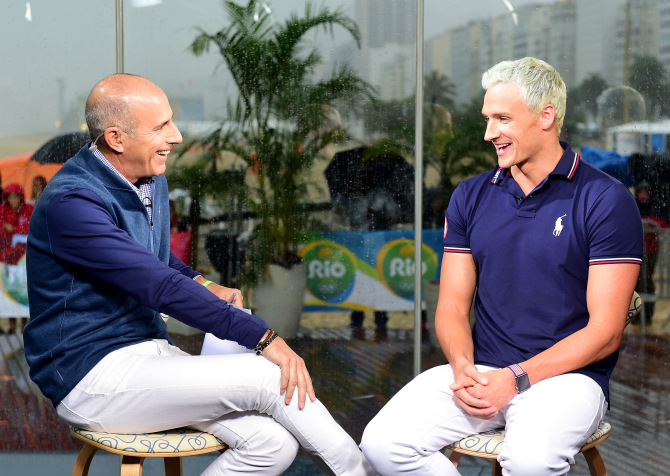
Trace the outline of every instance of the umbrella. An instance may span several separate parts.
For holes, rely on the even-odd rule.
[[[48,182],[59,169],[63,163],[76,154],[89,140],[88,134],[83,132],[74,132],[60,135],[48,140],[34,154],[30,152],[0,159],[0,175],[4,186],[15,182],[24,188],[26,201],[33,199],[33,180],[37,177],[41,177]]]
[[[58,164],[62,164],[77,153],[80,149],[90,141],[89,133],[84,132],[73,132],[59,135],[49,140],[40,147],[29,160],[42,164],[54,163]]]
[[[347,201],[347,197],[351,194],[351,187],[356,181],[359,171],[358,169],[366,147],[358,147],[336,153],[324,173],[327,181],[331,199],[334,201]]]
[[[381,154],[376,157],[368,157],[363,159],[366,147],[360,147],[337,153],[325,171],[325,175],[333,202],[345,205],[351,217],[375,214],[375,220],[382,224],[382,227],[370,225],[374,228],[382,229],[394,223],[404,223],[413,221],[414,209],[413,205],[414,193],[414,167],[401,156],[393,154]],[[355,220],[362,224],[364,220]]]

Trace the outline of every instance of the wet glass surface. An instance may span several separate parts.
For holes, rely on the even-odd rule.
[[[421,193],[423,229],[440,231],[450,194],[460,181],[496,164],[491,145],[483,142],[481,72],[499,61],[532,55],[554,64],[568,85],[568,110],[562,136],[591,163],[624,182],[636,194],[646,184],[650,197],[641,207],[652,253],[647,253],[638,289],[645,300],[642,322],[628,326],[612,381],[611,437],[599,447],[611,475],[668,474],[662,462],[669,446],[670,260],[670,100],[670,0],[525,0],[473,2],[425,0],[422,190],[415,190],[415,128],[416,2],[412,0],[340,0],[326,3],[355,24],[359,39],[341,25],[309,33],[295,65],[314,49],[319,59],[307,75],[290,78],[302,87],[277,89],[283,95],[270,111],[276,160],[266,162],[267,150],[249,147],[238,155],[230,154],[231,142],[220,146],[228,152],[212,154],[203,139],[218,127],[258,147],[258,140],[235,112],[240,90],[216,48],[194,55],[192,44],[202,32],[215,33],[231,24],[220,0],[124,1],[123,62],[125,72],[147,76],[165,90],[186,141],[198,141],[178,160],[171,156],[170,183],[177,216],[173,237],[185,260],[212,279],[242,287],[254,306],[253,287],[268,256],[291,262],[291,253],[276,253],[265,232],[287,222],[285,238],[293,245],[307,235],[315,242],[323,241],[324,233],[357,233],[353,242],[310,248],[320,260],[313,273],[338,279],[307,284],[309,292],[297,337],[290,339],[307,361],[321,399],[357,442],[366,424],[393,393],[412,378],[413,352],[412,277],[405,281],[381,275],[373,292],[356,290],[352,277],[332,260],[335,255],[366,264],[366,277],[375,274],[370,255],[387,243],[370,244],[373,233],[414,231],[414,193]],[[0,8],[0,57],[0,166],[3,187],[16,180],[3,159],[23,155],[26,162],[38,148],[60,134],[85,131],[83,105],[91,86],[118,66],[114,3],[100,0],[4,2]],[[79,446],[27,376],[20,330],[27,312],[20,270],[0,263],[3,290],[0,316],[0,451],[28,460],[32,454],[79,450]],[[341,88],[319,98],[318,108],[297,93],[330,78],[343,68],[371,85],[370,97],[344,94]],[[306,2],[257,2],[251,19],[281,27],[293,14],[304,15]],[[192,353],[198,353],[202,335],[180,328],[174,339]],[[278,201],[261,202],[259,175],[273,181]],[[442,354],[423,342],[423,368],[443,362]],[[261,63],[240,57],[248,73],[261,73]],[[390,250],[405,260],[411,253],[402,246]],[[575,473],[586,473],[583,460],[578,458]],[[49,164],[67,159],[54,154],[45,160]],[[363,315],[338,308],[370,309]],[[311,465],[300,460],[296,475]]]

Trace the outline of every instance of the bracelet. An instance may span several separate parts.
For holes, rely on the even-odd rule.
[[[279,336],[274,330],[270,329],[270,333],[255,346],[253,350],[257,355],[261,355],[262,353],[269,345],[275,338]]]
[[[201,284],[205,287],[209,286],[207,285],[214,283],[212,282],[214,281],[208,280]]]

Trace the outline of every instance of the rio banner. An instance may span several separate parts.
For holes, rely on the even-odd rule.
[[[0,317],[29,317],[26,274],[25,259],[25,254],[20,260],[17,265],[11,265],[0,261]]]
[[[306,289],[304,305],[304,312],[347,310],[376,310],[391,311],[410,310],[414,308],[415,253],[414,230],[385,230],[381,231],[353,231],[313,233],[306,235],[299,252],[306,264]],[[443,229],[422,231],[422,262],[420,267],[421,279],[427,281],[439,279],[439,275],[443,248]]]

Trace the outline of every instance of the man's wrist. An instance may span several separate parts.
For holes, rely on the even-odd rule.
[[[269,328],[266,332],[262,338],[254,348],[254,352],[258,355],[262,355],[262,353],[278,335],[273,329]]]
[[[507,367],[514,375],[515,386],[518,393],[522,393],[530,388],[530,381],[528,375],[519,364],[513,364]]]

